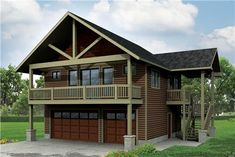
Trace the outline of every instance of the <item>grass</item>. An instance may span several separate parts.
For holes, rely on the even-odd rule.
[[[145,154],[147,153],[141,154],[142,153],[135,154],[136,151],[124,152],[112,152],[106,157],[137,157],[135,156],[144,157],[196,157],[235,157],[235,118],[228,117],[228,119],[219,120],[215,120],[215,125],[217,129],[216,132],[216,137],[210,139],[205,143],[197,147],[177,146],[172,147],[160,152],[153,151],[149,153]],[[138,148],[141,149],[143,148]]]
[[[164,157],[170,156],[175,157],[179,157],[177,156],[184,157],[188,157],[186,156],[194,157],[198,156],[213,157],[226,157],[230,155],[234,155],[235,157],[235,118],[230,118],[226,120],[217,120],[215,121],[215,125],[217,129],[216,131],[217,133],[215,138],[210,139],[205,143],[197,147],[191,147],[175,146],[165,150],[159,153],[159,156]]]
[[[16,140],[21,141],[26,140],[26,131],[28,127],[28,122],[1,122],[0,133],[0,138],[2,139],[4,138],[12,140]],[[34,122],[34,127],[37,131],[36,132],[37,135],[36,135],[38,139],[43,138],[44,134],[44,122]]]

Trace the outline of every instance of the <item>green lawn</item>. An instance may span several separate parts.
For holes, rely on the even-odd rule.
[[[235,118],[231,118],[227,120],[216,120],[215,123],[217,130],[216,138],[209,139],[207,142],[197,147],[191,147],[175,146],[173,147],[160,152],[159,155],[161,157],[169,157],[167,156],[176,157],[196,157],[200,156],[211,157],[225,157],[229,156],[234,157],[235,155]]]
[[[26,131],[28,127],[28,122],[0,122],[1,123],[0,132],[0,138],[4,138],[17,140],[21,141],[26,139]],[[36,132],[38,140],[44,136],[44,122],[34,122],[34,127],[37,131]]]

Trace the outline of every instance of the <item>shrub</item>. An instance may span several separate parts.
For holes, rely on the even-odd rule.
[[[137,155],[138,156],[144,156],[153,155],[157,153],[157,151],[154,146],[153,144],[145,144],[143,145],[138,147],[130,151],[132,152],[132,153]]]
[[[134,149],[127,152],[121,151],[114,152],[110,152],[110,153],[105,156],[107,157],[143,157],[156,156],[157,152],[157,151],[154,146],[155,145],[149,144],[145,144],[140,146]]]

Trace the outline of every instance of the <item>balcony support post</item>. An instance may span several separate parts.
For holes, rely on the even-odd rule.
[[[36,139],[36,131],[33,127],[33,105],[29,105],[29,126],[27,130],[26,131],[26,140],[29,141],[35,141]]]
[[[33,87],[33,70],[30,66],[29,68],[29,89],[32,89]]]
[[[203,130],[204,129],[204,125],[205,113],[205,107],[204,109],[205,105],[204,103],[205,97],[204,99],[205,90],[204,92],[205,80],[205,73],[203,70],[201,73],[201,129]]]
[[[127,104],[127,135],[124,136],[124,148],[126,151],[132,149],[135,145],[135,135],[132,135],[132,68],[131,59],[130,56],[127,60],[127,73],[128,89],[128,94],[129,104]]]
[[[182,93],[183,105],[183,127],[182,125],[183,129],[182,130],[183,140],[186,140],[186,110],[185,97],[185,93],[184,88]]]

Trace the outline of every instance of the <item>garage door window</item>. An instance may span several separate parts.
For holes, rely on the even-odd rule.
[[[79,117],[79,113],[76,112],[72,112],[71,115],[71,119],[78,119]]]
[[[80,118],[83,119],[88,119],[88,113],[84,112],[81,112],[80,114]]]
[[[115,113],[107,113],[107,119],[115,119]]]
[[[126,118],[125,113],[118,113],[116,114],[117,118],[117,119],[121,120],[125,120]]]
[[[89,119],[98,119],[98,114],[96,113],[89,113]]]
[[[70,113],[68,112],[63,112],[63,118],[67,119],[70,118]]]
[[[61,112],[54,112],[54,118],[61,118]]]

